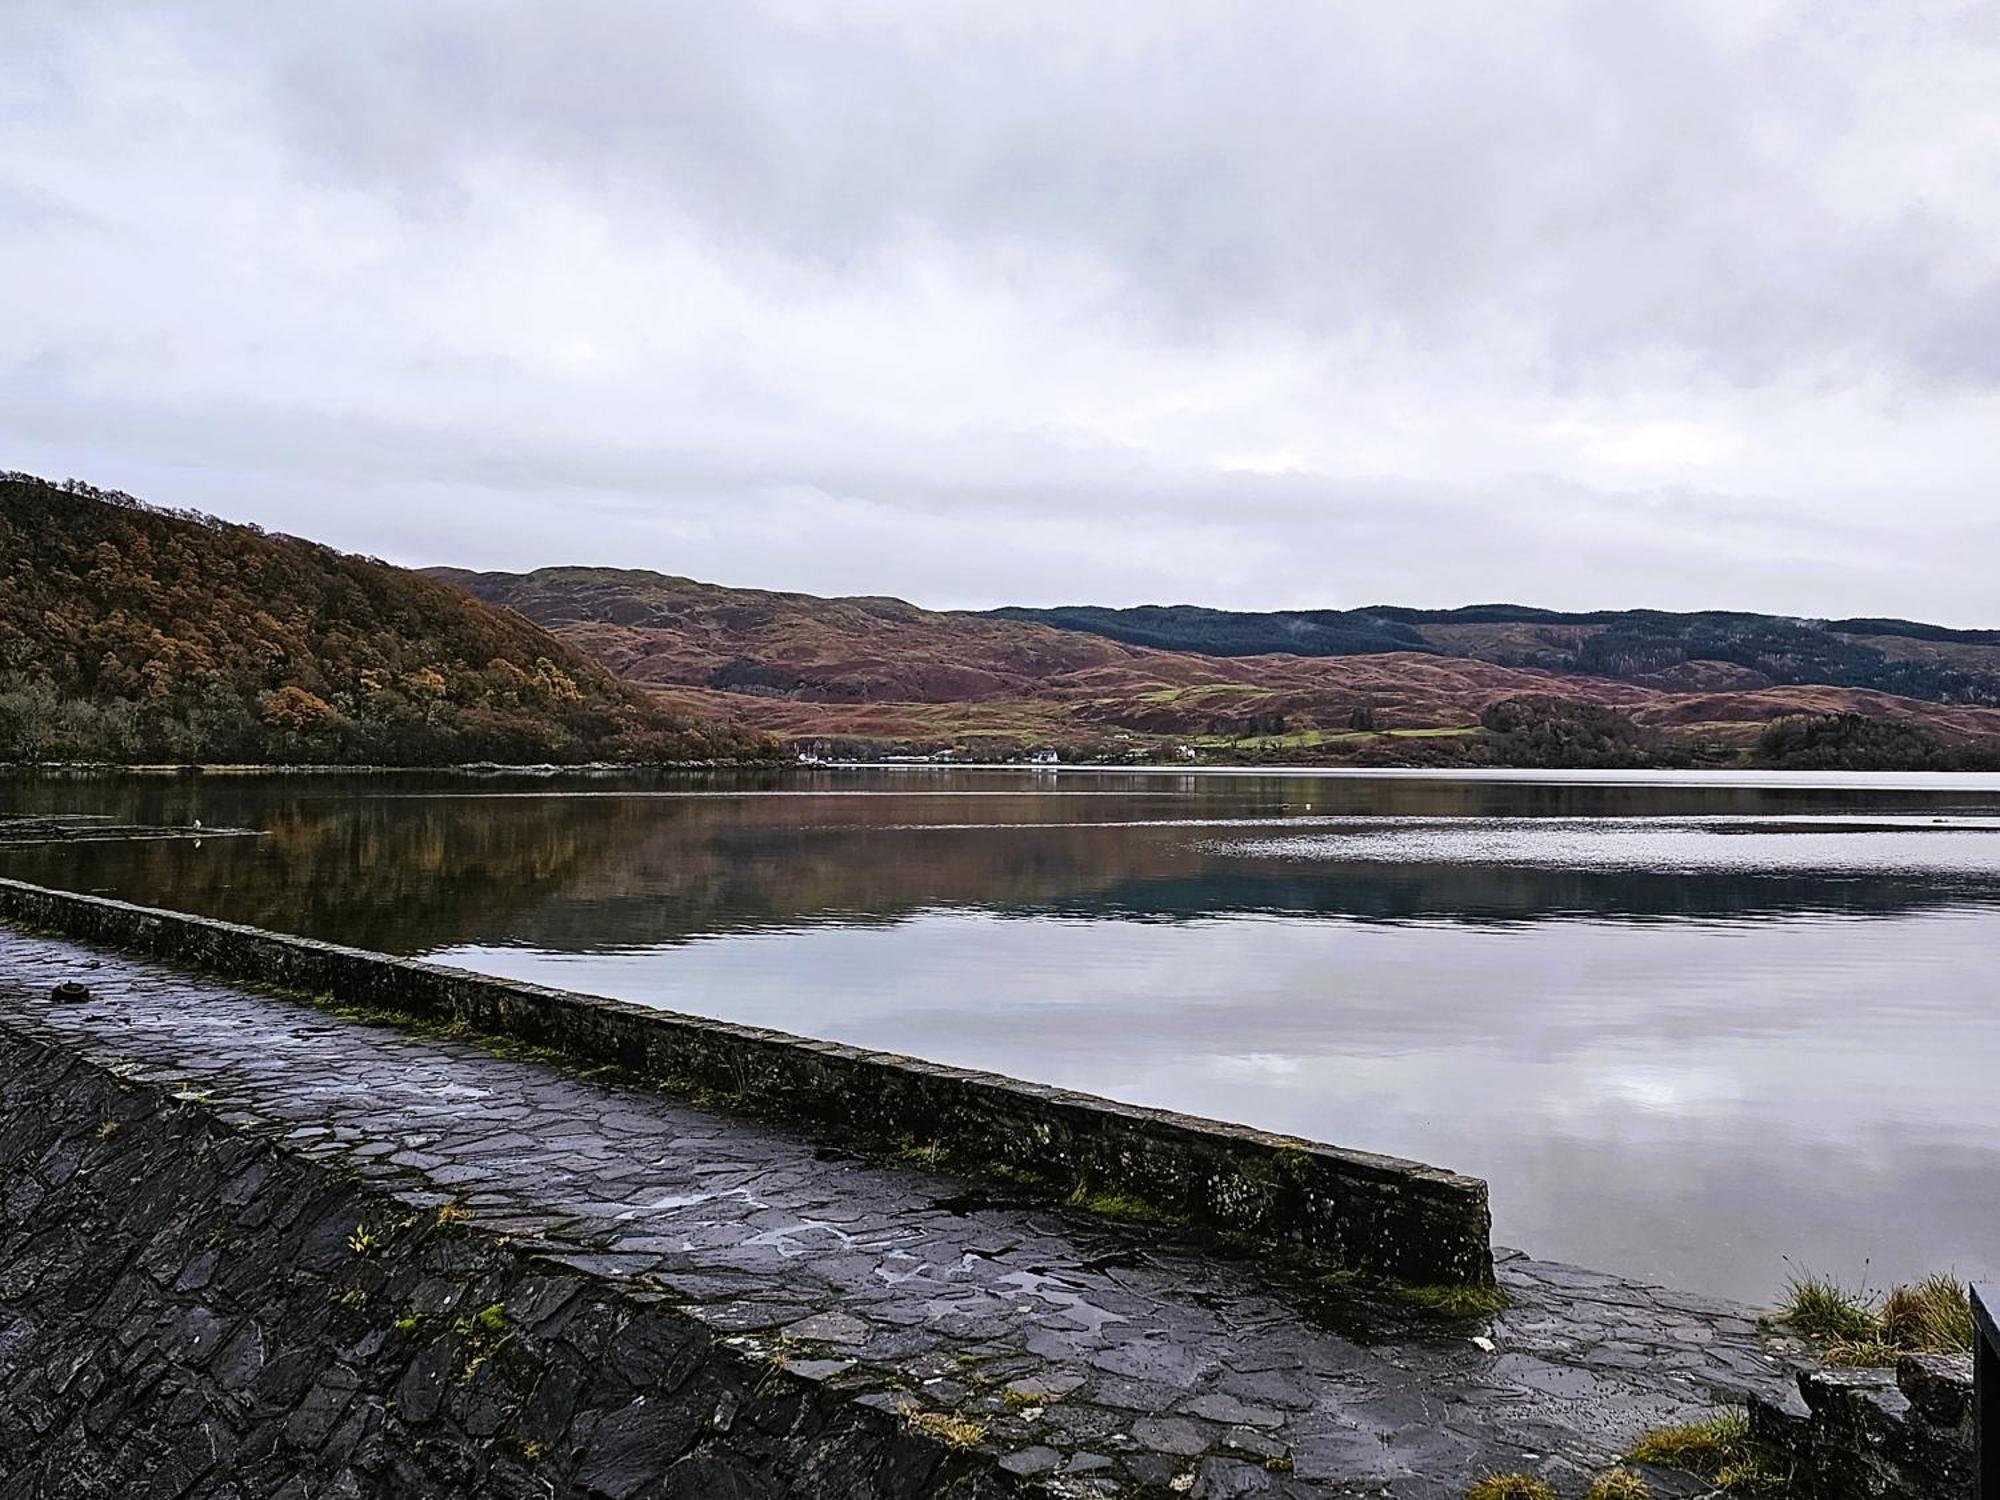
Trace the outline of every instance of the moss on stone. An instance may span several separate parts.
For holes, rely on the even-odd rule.
[[[1171,1225],[1185,1222],[1182,1218],[1134,1194],[1114,1191],[1090,1191],[1080,1186],[1070,1195],[1070,1205],[1107,1217],[1133,1222],[1157,1225]]]
[[[912,1136],[906,1135],[900,1138],[896,1154],[901,1160],[927,1168],[935,1168],[943,1164],[947,1155],[946,1149],[939,1142],[920,1143]]]
[[[1512,1301],[1505,1290],[1497,1286],[1451,1285],[1417,1285],[1396,1287],[1397,1294],[1404,1300],[1440,1318],[1465,1319],[1494,1316],[1506,1309]]]
[[[476,1313],[457,1319],[453,1325],[454,1331],[468,1343],[468,1357],[458,1376],[462,1384],[470,1384],[493,1357],[512,1337],[504,1303],[497,1302],[488,1305]]]
[[[1274,1160],[1278,1173],[1295,1186],[1303,1186],[1309,1180],[1313,1164],[1312,1156],[1308,1151],[1297,1146],[1286,1145],[1278,1148],[1274,1155]]]

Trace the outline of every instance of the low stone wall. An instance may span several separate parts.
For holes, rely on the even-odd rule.
[[[1043,1491],[809,1379],[739,1350],[667,1304],[562,1265],[488,1230],[447,1222],[430,1202],[326,1168],[152,1085],[116,1077],[55,1048],[0,1033],[0,1495],[228,1500],[545,1500],[556,1493],[613,1500],[888,1500],[941,1493],[988,1500]]]
[[[517,1039],[589,1064],[612,1064],[644,1079],[720,1097],[746,1109],[889,1148],[935,1148],[944,1162],[1085,1201],[1102,1196],[1170,1220],[1289,1249],[1323,1265],[1414,1284],[1491,1284],[1488,1194],[1483,1181],[1422,1164],[1325,1146],[998,1076],[468,972],[105,899],[0,880],[0,918],[200,968],[230,979],[289,988]]]
[[[1976,1476],[1972,1370],[1969,1356],[1905,1355],[1895,1369],[1811,1369],[1798,1377],[1799,1403],[1782,1408],[1767,1402],[1751,1403],[1752,1433],[1784,1456],[1793,1477],[1788,1493],[1800,1500],[1972,1500]]]

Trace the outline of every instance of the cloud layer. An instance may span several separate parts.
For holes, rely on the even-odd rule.
[[[0,25],[0,464],[84,477],[413,563],[630,563],[742,584],[906,595],[931,604],[1188,601],[1247,606],[1490,601],[1898,614],[2000,626],[1990,560],[2000,533],[2000,11],[1968,3],[1460,3],[774,4],[362,0],[336,8],[15,0]]]

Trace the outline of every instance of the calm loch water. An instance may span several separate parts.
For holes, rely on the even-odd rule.
[[[0,783],[0,810],[105,814],[123,821],[258,827],[266,837],[0,850],[0,872],[630,999],[977,1066],[1452,1166],[1488,1178],[1501,1242],[1752,1301],[1772,1298],[1794,1265],[1880,1286],[1924,1269],[2000,1274],[2000,779],[1202,774],[916,769],[748,777],[573,780],[317,777],[34,779]]]

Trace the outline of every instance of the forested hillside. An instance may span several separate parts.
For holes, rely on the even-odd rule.
[[[525,619],[408,571],[292,537],[144,505],[129,496],[17,474],[0,474],[0,760],[437,764],[484,760],[515,762],[666,761],[745,756],[767,748],[758,735],[677,715]]]
[[[1743,612],[1627,610],[1579,613],[1487,604],[1443,611],[1384,606],[1344,611],[1237,612],[1184,606],[1005,608],[989,615],[1146,647],[1221,656],[1280,654],[1319,657],[1414,651],[1675,688],[1751,688],[1812,684],[1862,689],[1946,704],[2000,707],[2000,632],[1955,630],[1899,620],[1867,619],[1809,621]]]

